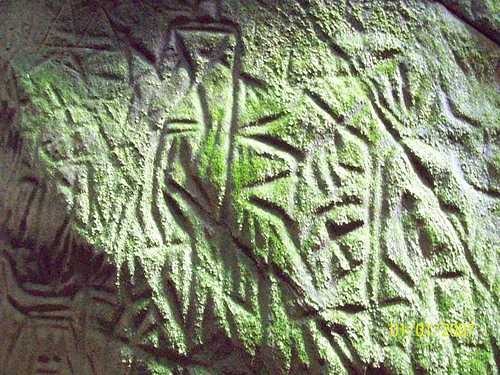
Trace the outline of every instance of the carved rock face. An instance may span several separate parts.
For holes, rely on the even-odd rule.
[[[198,1],[66,3],[57,2],[0,2],[0,323],[7,345],[0,345],[0,373],[156,374],[349,373],[491,373],[498,365],[498,236],[500,191],[498,63],[500,54],[493,5],[484,0],[480,13],[455,2],[344,2]]]

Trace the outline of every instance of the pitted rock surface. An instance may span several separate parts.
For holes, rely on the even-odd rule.
[[[0,2],[0,374],[499,374],[500,240],[500,91],[499,6],[497,1],[218,0],[110,1],[73,0],[47,1],[8,0]],[[471,327],[465,335],[446,327]],[[406,327],[408,331],[394,335],[394,327]]]

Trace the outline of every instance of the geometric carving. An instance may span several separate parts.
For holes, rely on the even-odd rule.
[[[408,4],[401,8],[357,3],[323,5],[305,0],[287,4],[179,0],[166,3],[26,4],[28,10],[39,6],[40,22],[9,27],[9,43],[0,44],[0,322],[7,345],[0,345],[0,367],[7,373],[279,373],[493,373],[498,361],[496,273],[498,182],[498,164],[492,156],[496,150],[494,68],[499,53],[490,23],[483,29],[469,13],[448,4]],[[394,333],[394,327],[440,327],[448,324],[476,327],[467,337]],[[10,4],[0,4],[0,12],[13,19],[21,10]],[[17,34],[27,36],[24,44],[18,42]]]

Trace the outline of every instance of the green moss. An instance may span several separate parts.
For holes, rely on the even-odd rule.
[[[245,187],[249,184],[258,181],[262,179],[262,171],[267,169],[266,166],[270,163],[263,158],[259,158],[248,153],[242,153],[244,154],[239,154],[234,166],[233,167],[233,172],[234,187],[237,192],[241,191]]]
[[[245,50],[241,80],[235,85],[231,58],[205,74],[194,72],[206,92],[208,112],[203,111],[196,85],[190,92],[185,70],[159,77],[162,56],[152,65],[127,49],[127,59],[114,53],[105,58],[88,57],[92,70],[87,85],[60,64],[50,62],[31,74],[21,74],[20,82],[32,99],[23,115],[22,129],[33,150],[49,134],[51,147],[44,149],[39,158],[51,180],[57,181],[66,166],[75,165],[82,183],[78,188],[59,187],[69,205],[75,200],[81,234],[94,246],[106,250],[115,264],[141,265],[155,297],[135,307],[138,315],[146,315],[147,303],[154,303],[162,315],[159,329],[142,337],[158,354],[171,350],[184,355],[206,344],[212,330],[231,338],[253,356],[271,353],[274,369],[288,371],[294,360],[311,368],[311,373],[346,373],[342,351],[363,367],[380,363],[396,373],[476,373],[492,371],[490,350],[469,346],[489,342],[500,282],[495,277],[496,243],[490,239],[500,207],[486,192],[500,168],[500,154],[487,148],[496,138],[498,93],[493,84],[498,51],[486,47],[433,4],[313,2],[307,8],[289,0],[267,13],[263,2],[244,2],[238,9]],[[424,316],[459,322],[477,319],[480,328],[474,339],[449,341],[443,338],[387,337],[387,326],[391,321],[413,324]],[[160,130],[182,120],[192,120],[194,130],[187,135],[168,134],[158,150]],[[327,220],[342,224],[363,220],[364,227],[338,238],[328,233]],[[230,176],[232,213],[220,221],[216,213]],[[150,367],[152,373],[177,373],[179,369],[153,359]],[[165,292],[164,276],[172,277],[176,296],[174,305]],[[471,162],[467,168],[446,162],[452,152]],[[249,197],[265,199],[276,209],[259,209]],[[454,103],[452,114],[444,112],[440,92]],[[184,188],[182,194],[164,181],[166,174]],[[458,134],[453,125],[469,122],[471,129]],[[193,366],[192,373],[211,373],[216,370]],[[329,329],[346,325],[346,334],[338,335]],[[230,134],[231,121],[238,125],[237,134]],[[422,254],[422,242],[431,248],[430,254]],[[372,161],[384,160],[379,172]],[[363,197],[344,204],[344,197]],[[181,319],[172,310],[178,302]],[[138,82],[130,88],[129,74]],[[283,211],[296,223],[290,226]],[[240,97],[233,104],[235,87]],[[141,93],[132,102],[134,89]],[[233,140],[234,155],[228,155]],[[92,174],[84,168],[93,165]]]
[[[226,160],[227,156],[224,147],[218,142],[216,131],[212,131],[201,146],[199,154],[199,164],[198,169],[201,176],[211,183],[221,192],[226,182]]]
[[[478,348],[470,348],[464,350],[460,353],[459,358],[457,365],[457,373],[465,375],[486,374],[491,373],[492,369],[491,360],[491,354],[487,350]]]

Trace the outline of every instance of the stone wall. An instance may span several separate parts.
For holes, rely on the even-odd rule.
[[[500,9],[498,1],[225,0],[61,1],[3,0],[0,9],[0,375],[33,374],[499,374],[500,148]]]

